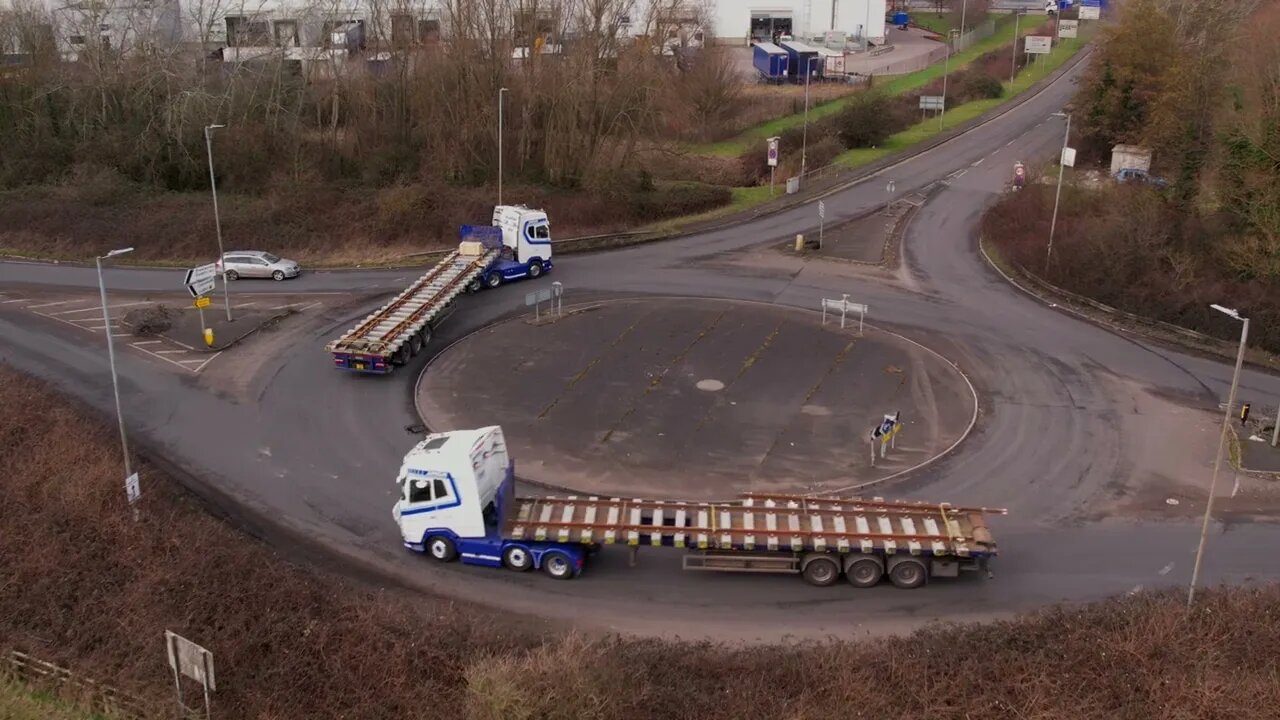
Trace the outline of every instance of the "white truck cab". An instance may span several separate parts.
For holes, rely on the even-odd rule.
[[[499,205],[494,208],[492,224],[502,230],[503,245],[513,251],[515,260],[526,264],[536,260],[545,263],[552,257],[552,248],[548,215],[542,210],[531,209],[522,205]]]
[[[482,538],[495,531],[494,522],[501,499],[501,492],[512,467],[501,427],[492,426],[473,430],[433,433],[415,445],[405,457],[396,480],[400,493],[392,513],[400,526],[405,546],[422,551],[425,539],[435,533],[444,533],[454,540],[465,538]]]

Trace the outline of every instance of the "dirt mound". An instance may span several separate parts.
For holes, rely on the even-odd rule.
[[[143,336],[153,336],[162,334],[171,328],[178,312],[164,305],[157,304],[128,311],[121,320],[122,325],[127,328],[135,334]]]

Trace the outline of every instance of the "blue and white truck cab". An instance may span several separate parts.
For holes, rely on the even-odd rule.
[[[470,289],[474,291],[486,287],[495,288],[503,282],[527,277],[536,278],[553,269],[552,256],[552,243],[549,220],[545,212],[520,205],[495,205],[492,222],[493,235],[500,236],[503,251],[498,260],[486,270],[482,276],[475,281]],[[475,236],[487,228],[464,226],[464,234]]]
[[[514,467],[500,426],[430,434],[407,453],[396,480],[400,495],[392,511],[406,547],[444,562],[460,558],[463,563],[523,571],[539,567],[555,579],[571,579],[581,572],[589,548],[583,544],[510,540],[503,537],[505,515],[514,505]]]

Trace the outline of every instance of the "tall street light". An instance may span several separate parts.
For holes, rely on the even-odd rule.
[[[229,298],[229,290],[226,275],[226,269],[225,254],[220,226],[220,217],[219,213],[211,143],[213,130],[225,128],[225,125],[216,124],[204,127],[204,135],[206,142],[209,172],[214,210],[219,254],[219,265],[223,271],[224,303],[226,307],[226,317],[228,322],[232,322],[231,305]]]
[[[501,87],[498,93],[498,201],[497,205],[502,205],[503,173],[503,145],[504,123],[504,94],[510,91],[507,87]]]
[[[1012,86],[1016,77],[1017,44],[1019,37],[1019,30],[1020,18],[1023,12],[1022,10],[1014,10],[1015,20],[1015,29],[1013,39],[1013,48],[1011,64],[1010,88],[1010,92],[1013,92]]]
[[[947,51],[944,57],[944,80],[942,92],[942,108],[939,114],[939,130],[943,129],[947,102],[947,89],[949,74],[949,59],[951,54],[954,49],[954,44],[952,41],[946,49]],[[948,31],[948,36],[955,36],[957,31],[952,29]]]
[[[1242,326],[1238,352],[1224,418],[1206,506],[1187,599],[1188,610],[1192,607],[1199,575],[1221,463],[1223,458],[1229,424],[1236,399],[1238,386],[1248,335],[1249,319],[1242,316],[1237,310],[1213,304],[1211,308],[1242,322]]]
[[[806,63],[805,93],[804,122],[802,134],[802,158],[800,176],[800,181],[803,185],[807,162],[807,131],[809,107],[809,86],[812,73],[813,62],[817,60],[817,57],[810,57]]]
[[[1059,159],[1059,173],[1054,208],[1052,215],[1047,247],[1045,270],[1046,280],[1048,275],[1054,235],[1056,227],[1056,219],[1058,215],[1060,197],[1065,164],[1066,151],[1068,147],[1071,119],[1071,113],[1056,112],[1051,114],[1051,116],[1066,118],[1066,125],[1064,133],[1064,137]]]
[[[103,278],[101,260],[132,252],[134,248],[130,247],[110,251],[104,256],[95,257],[99,284],[105,335],[106,335],[110,368],[121,443],[124,461],[126,479],[132,475],[131,464],[122,412],[116,367],[114,358],[113,337]]]

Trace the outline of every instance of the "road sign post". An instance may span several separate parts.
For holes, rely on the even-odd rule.
[[[189,292],[194,299],[193,305],[198,309],[202,336],[207,346],[212,347],[213,341],[213,333],[206,323],[203,310],[211,304],[211,300],[207,295],[215,289],[217,272],[216,264],[206,264],[187,271],[184,282]]]
[[[819,199],[818,206],[818,211],[820,222],[820,227],[818,248],[820,251],[823,247],[824,226],[825,220],[825,202]]]
[[[774,177],[779,157],[779,146],[780,136],[767,138],[767,162],[770,169],[770,196],[774,195]]]
[[[199,683],[203,689],[204,713],[205,718],[210,718],[210,691],[216,690],[216,684],[212,653],[206,649],[166,629],[165,640],[167,657],[174,676],[178,703],[183,716],[187,715],[191,710],[185,705],[180,676],[185,676]]]
[[[841,329],[845,328],[847,314],[853,312],[859,313],[859,336],[863,333],[865,315],[868,309],[866,305],[849,301],[849,295],[844,293],[841,299],[833,299],[823,298],[822,303],[822,325],[826,324],[828,310],[840,313],[841,321]]]

